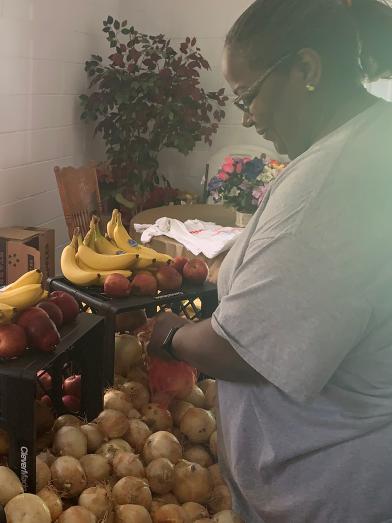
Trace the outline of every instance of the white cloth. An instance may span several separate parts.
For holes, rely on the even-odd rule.
[[[135,231],[142,234],[141,239],[142,243],[149,243],[154,236],[159,236],[164,235],[174,239],[185,246],[192,254],[197,255],[202,254],[208,258],[212,259],[221,253],[229,250],[238,236],[243,230],[242,228],[228,227],[223,227],[212,222],[206,222],[195,219],[182,222],[179,220],[166,217],[161,217],[153,224],[134,224]]]

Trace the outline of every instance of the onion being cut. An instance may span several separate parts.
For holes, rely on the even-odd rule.
[[[53,450],[56,455],[61,456],[71,456],[78,459],[87,454],[87,438],[83,432],[81,431],[79,427],[71,426],[63,426],[55,434],[53,445]]]
[[[95,423],[90,423],[80,426],[80,430],[83,432],[87,439],[87,451],[91,453],[96,451],[104,442],[104,438],[98,427]]]
[[[71,498],[79,495],[87,487],[87,480],[83,469],[80,463],[77,459],[70,456],[64,456],[58,458],[51,467],[51,472],[53,484],[60,493],[61,491],[62,498]]]
[[[195,463],[191,463],[185,460],[181,460],[175,467],[174,474],[174,483],[173,492],[179,501],[183,503],[192,501],[197,503],[204,504],[208,501],[212,488],[212,483],[208,469],[205,468]]]
[[[124,437],[124,438],[137,452],[141,452],[148,438],[151,434],[151,431],[147,424],[143,421],[138,419],[130,419],[128,422],[128,429]]]
[[[211,413],[204,409],[194,407],[186,411],[181,420],[180,427],[181,432],[184,433],[189,440],[194,443],[207,443],[211,435],[216,429],[216,423],[215,419]]]
[[[20,494],[10,500],[5,507],[5,512],[7,520],[7,523],[51,523],[51,515],[49,509],[40,497],[32,494]]]
[[[99,483],[107,481],[110,478],[111,468],[106,458],[101,455],[97,454],[88,454],[80,458],[80,463],[85,473],[88,485],[93,486]]]
[[[88,510],[95,515],[98,521],[103,521],[111,513],[113,506],[110,497],[110,489],[107,487],[101,485],[88,488],[81,493],[78,500],[78,504]]]
[[[113,471],[117,478],[122,478],[128,476],[138,477],[142,478],[145,477],[145,472],[144,467],[138,456],[131,452],[124,452],[120,451],[115,454],[112,465],[113,465]]]
[[[164,431],[160,431],[151,435],[146,442],[143,449],[143,456],[148,465],[152,460],[163,457],[168,459],[175,465],[182,457],[182,448],[176,437],[171,433]]]
[[[150,509],[152,501],[152,495],[150,489],[146,480],[139,478],[128,476],[119,480],[114,486],[112,490],[113,499],[116,505],[121,505],[132,504],[144,506],[148,510]]]
[[[18,495],[23,493],[23,488],[21,483],[19,479],[15,473],[9,468],[4,466],[0,466],[0,486],[1,484],[0,493],[0,505],[5,506],[10,500]]]
[[[113,409],[107,409],[100,413],[96,420],[99,430],[108,438],[112,439],[117,438],[121,438],[127,431],[129,427],[128,424],[128,420],[126,416],[120,412]]]
[[[174,482],[174,465],[166,458],[157,458],[149,463],[146,469],[146,474],[151,490],[156,494],[168,494],[172,489]]]
[[[44,502],[48,508],[50,513],[52,522],[56,521],[63,511],[63,506],[62,501],[60,497],[54,488],[48,486],[39,491],[37,494]]]
[[[126,504],[124,505],[118,506],[115,508],[116,520],[115,518],[116,523],[152,523],[151,518],[146,508],[142,506],[135,504]]]
[[[59,519],[57,523],[97,523],[97,519],[95,515],[84,507],[78,506],[72,506],[63,512]]]
[[[38,492],[49,484],[51,480],[51,474],[49,466],[43,461],[37,457],[36,458],[36,492]]]

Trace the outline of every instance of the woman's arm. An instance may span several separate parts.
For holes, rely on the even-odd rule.
[[[171,313],[164,313],[158,319],[153,331],[149,348],[150,354],[167,358],[167,354],[162,354],[161,346],[169,330],[175,326],[181,326],[174,336],[172,343],[174,353],[177,358],[186,362],[206,374],[222,380],[248,382],[260,380],[260,375],[242,359],[228,342],[216,334],[211,325],[210,319],[195,323],[184,320]]]

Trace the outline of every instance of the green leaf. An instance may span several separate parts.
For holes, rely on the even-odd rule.
[[[118,30],[120,29],[120,23],[117,19],[114,23],[114,27],[117,31]]]
[[[108,24],[113,24],[113,18],[112,16],[108,16],[107,21]]]

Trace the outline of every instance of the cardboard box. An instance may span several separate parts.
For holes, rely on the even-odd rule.
[[[39,268],[43,273],[43,282],[49,277],[54,276],[55,267],[54,240],[54,230],[50,229],[31,227],[12,227],[8,228],[0,228],[0,286],[10,284],[26,272],[35,268]]]

